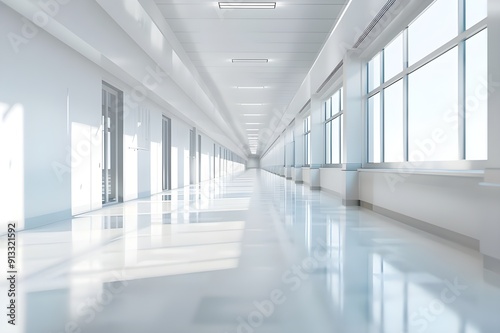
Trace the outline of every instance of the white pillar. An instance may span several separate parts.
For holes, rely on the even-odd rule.
[[[292,170],[292,178],[295,182],[295,183],[299,184],[303,183],[302,170],[304,163],[304,153],[303,148],[304,150],[303,139],[303,123],[298,119],[296,119],[294,127],[293,127],[295,142],[294,148],[295,152],[295,158],[294,167]]]
[[[342,168],[343,174],[342,193],[343,204],[347,206],[359,205],[358,174],[358,169],[363,165],[365,147],[364,140],[365,136],[364,129],[363,105],[362,72],[362,67],[363,63],[354,51],[348,51],[344,57],[343,66],[343,87],[344,109],[344,122],[343,126],[344,130],[342,134],[344,139],[343,152],[343,164]]]
[[[310,189],[313,190],[321,190],[320,177],[320,168],[325,162],[325,156],[324,123],[324,116],[322,110],[322,102],[316,93],[311,96],[311,108],[310,112],[311,118],[311,129],[310,138],[311,142],[310,147],[311,152],[310,171],[310,182],[311,180]]]
[[[496,280],[500,280],[500,206],[500,90],[500,64],[497,59],[500,59],[500,2],[497,0],[488,0],[488,82],[489,86],[488,103],[488,159],[484,177],[483,190],[484,197],[477,200],[484,200],[484,213],[480,220],[482,226],[480,240],[480,250],[484,257],[485,276],[492,272],[496,272]]]

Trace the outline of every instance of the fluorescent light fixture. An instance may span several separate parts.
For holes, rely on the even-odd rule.
[[[262,123],[252,123],[247,122],[247,123],[244,124],[248,125],[262,125]]]
[[[268,63],[269,61],[269,59],[232,59],[232,63]]]
[[[218,2],[220,10],[221,9],[275,9],[276,7],[276,2]]]
[[[259,129],[245,129],[248,131],[259,131]]]
[[[265,116],[265,114],[244,114],[245,117],[254,117]]]
[[[265,87],[263,86],[238,86],[235,88],[240,89],[265,89]]]
[[[238,105],[245,106],[261,106],[265,104],[261,103],[238,103]]]

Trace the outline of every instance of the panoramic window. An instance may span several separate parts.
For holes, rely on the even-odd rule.
[[[457,48],[454,48],[416,71],[409,76],[408,114],[408,156],[410,161],[436,161],[455,160],[459,159],[458,133],[456,129],[459,118],[458,113],[453,114],[453,110],[456,110],[458,102],[458,65]]]
[[[395,76],[403,71],[403,61],[404,63],[403,54],[403,35],[399,34],[389,45],[384,48],[384,82],[386,82]]]
[[[384,162],[404,162],[404,120],[403,97],[403,83],[401,79],[384,90]]]
[[[487,0],[466,0],[466,29],[468,29],[487,17]]]
[[[408,48],[409,58],[409,67],[458,35],[458,0],[437,0],[412,23],[408,28],[408,39],[409,43]]]
[[[342,99],[342,89],[338,89],[325,103],[325,109],[331,108],[325,114],[325,160],[326,164],[338,164],[342,163],[342,146],[343,142],[342,138],[343,118],[342,110],[343,106]]]
[[[369,63],[368,66],[368,91],[371,91],[376,88],[380,86],[381,80],[381,57],[379,52]]]
[[[487,0],[437,0],[367,63],[367,87],[368,159],[369,163],[394,162],[414,162],[436,161],[487,160],[488,106],[488,87],[487,30],[485,20],[487,13]],[[464,10],[459,10],[459,5],[464,5]]]

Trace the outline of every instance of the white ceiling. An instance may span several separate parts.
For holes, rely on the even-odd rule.
[[[300,86],[349,0],[287,0],[277,1],[276,9],[240,9],[220,10],[216,0],[155,0],[158,7],[218,103],[224,109],[220,111],[230,125],[240,133],[241,145],[251,144],[247,134],[259,134],[261,142],[258,149],[251,148],[252,153],[260,154],[267,142],[262,142],[268,138],[264,133],[274,130],[272,118],[283,113]],[[269,59],[269,63],[259,64],[235,64],[230,61],[236,58],[252,59],[257,58]],[[239,87],[266,87],[263,89],[236,89]],[[244,116],[253,113],[266,115],[264,116]],[[263,104],[249,106],[240,104]]]

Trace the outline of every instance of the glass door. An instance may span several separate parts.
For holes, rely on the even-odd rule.
[[[115,91],[106,86],[103,86],[102,93],[102,120],[101,124],[102,130],[102,176],[102,203],[104,204],[118,201],[118,118],[119,107],[118,102],[118,92]]]

